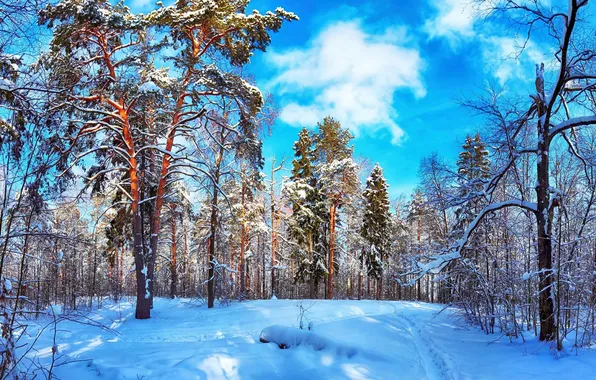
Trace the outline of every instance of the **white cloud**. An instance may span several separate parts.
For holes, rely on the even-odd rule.
[[[549,67],[549,62],[553,58],[548,56],[540,49],[538,45],[528,40],[523,47],[523,41],[508,37],[490,36],[492,37],[482,37],[483,51],[483,59],[485,63],[485,71],[492,74],[499,82],[502,85],[509,80],[518,79],[527,81],[535,79],[534,75],[535,65],[540,63],[544,63]]]
[[[426,20],[423,29],[424,31],[431,39],[439,37],[446,38],[452,48],[456,48],[462,40],[469,39],[475,36],[474,26],[475,16],[475,10],[470,0],[432,0],[430,4],[436,11],[435,16]]]
[[[426,92],[420,76],[424,64],[416,48],[404,46],[408,41],[405,28],[391,28],[382,33],[368,34],[363,30],[358,22],[338,22],[324,29],[307,48],[290,50],[282,52],[271,52],[266,55],[268,62],[278,70],[278,76],[270,82],[283,94],[292,94],[301,99],[312,94],[308,100],[289,103],[282,109],[280,117],[285,122],[292,125],[313,127],[327,115],[331,115],[352,131],[357,136],[363,131],[371,133],[380,130],[390,131],[393,144],[399,144],[405,134],[396,122],[397,113],[394,108],[393,96],[398,89],[408,89],[417,97],[424,97]]]
[[[433,17],[426,20],[423,29],[430,38],[443,38],[448,42],[452,49],[456,49],[464,42],[473,42],[480,45],[481,57],[485,72],[493,77],[502,85],[511,80],[533,81],[535,65],[544,62],[549,69],[552,58],[545,54],[548,50],[531,41],[527,41],[502,35],[504,26],[485,16],[489,16],[493,2],[475,3],[471,0],[429,0],[436,13]],[[542,0],[542,6],[550,5],[550,0]],[[530,0],[520,0],[522,5]]]

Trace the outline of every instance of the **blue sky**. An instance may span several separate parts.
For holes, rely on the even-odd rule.
[[[455,160],[467,133],[473,133],[483,122],[457,104],[456,99],[480,90],[489,80],[497,83],[528,78],[527,92],[532,90],[534,61],[543,54],[534,46],[517,61],[508,56],[516,49],[508,32],[495,33],[473,15],[473,10],[465,0],[371,1],[258,0],[251,3],[256,9],[263,10],[281,6],[298,14],[301,21],[283,26],[281,32],[273,37],[273,43],[268,52],[257,56],[250,67],[260,86],[273,93],[281,109],[281,114],[272,134],[264,143],[265,156],[287,156],[300,126],[312,126],[326,114],[331,114],[356,134],[355,145],[356,154],[365,156],[383,167],[394,197],[401,192],[410,193],[416,184],[420,159],[434,152],[446,158]],[[336,62],[325,63],[332,56]]]
[[[356,156],[366,156],[372,163],[377,162],[384,168],[393,196],[411,192],[416,185],[420,159],[434,152],[449,160],[455,161],[466,135],[482,127],[483,121],[458,105],[456,98],[470,97],[491,82],[498,84],[514,84],[517,90],[529,94],[533,89],[535,63],[549,60],[550,45],[531,41],[519,58],[515,58],[521,42],[512,31],[496,21],[482,20],[475,16],[469,0],[412,0],[386,1],[253,0],[248,8],[264,12],[280,6],[297,14],[301,20],[283,26],[281,31],[273,36],[273,42],[267,52],[256,54],[248,68],[262,90],[273,94],[281,113],[270,135],[264,140],[264,154],[268,161],[274,155],[278,158],[292,156],[292,147],[301,126],[313,128],[326,115],[332,115],[357,136],[354,141]],[[145,11],[152,8],[151,0],[135,0],[132,9]],[[551,5],[551,0],[544,0],[545,5]]]

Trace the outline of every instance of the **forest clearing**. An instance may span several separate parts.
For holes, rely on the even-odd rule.
[[[223,378],[500,379],[591,378],[596,372],[596,5],[594,0],[328,0],[0,0],[0,379],[84,379]]]
[[[39,339],[36,357],[47,368],[52,359],[51,348],[55,343],[59,349],[55,359],[55,375],[62,379],[84,379],[107,378],[113,379],[162,378],[197,379],[255,379],[260,378],[293,379],[323,378],[328,379],[485,379],[521,378],[532,379],[560,379],[562,373],[567,378],[590,378],[596,367],[596,351],[584,350],[577,355],[564,352],[558,360],[554,360],[548,346],[529,334],[527,343],[501,335],[488,335],[469,325],[458,311],[439,305],[416,302],[325,300],[268,300],[248,301],[210,310],[191,299],[157,299],[151,320],[147,322],[134,320],[134,303],[124,301],[118,304],[106,303],[101,310],[86,315],[90,324],[65,321],[59,323],[59,331],[54,344],[51,328]],[[304,331],[310,323],[311,332],[325,343],[318,347],[304,344],[282,350],[274,343],[259,343],[260,332],[268,326],[283,325],[299,331],[301,308]]]

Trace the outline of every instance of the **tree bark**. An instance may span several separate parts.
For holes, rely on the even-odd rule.
[[[329,255],[328,271],[329,273],[328,278],[327,295],[326,293],[327,299],[333,299],[333,283],[334,279],[335,245],[335,227],[336,213],[337,209],[335,203],[332,203],[330,207],[330,226],[329,230],[330,234],[329,241]]]
[[[246,186],[243,180],[241,193],[242,211],[241,234],[240,257],[239,256],[240,273],[240,290],[241,296],[243,299],[246,295],[246,281],[245,277],[246,272],[245,265],[245,247],[246,233],[244,217],[245,199]]]
[[[213,184],[213,190],[211,206],[210,229],[210,233],[208,247],[208,283],[207,287],[208,291],[208,308],[213,308],[215,296],[214,279],[215,242],[216,240],[217,218],[218,189],[217,182],[219,176],[218,173]]]
[[[146,319],[150,318],[150,299],[148,291],[148,273],[146,265],[143,259],[144,257],[142,238],[142,227],[141,216],[136,209],[133,216],[133,234],[135,270],[136,274],[137,296],[135,319]]]
[[[145,260],[145,253],[144,251],[142,222],[139,205],[140,199],[140,194],[137,162],[133,140],[128,122],[128,116],[122,104],[120,110],[120,115],[124,123],[123,133],[129,155],[129,172],[132,202],[131,208],[133,216],[132,224],[133,236],[133,250],[135,266],[137,292],[137,300],[135,314],[135,318],[140,319],[146,319],[150,318],[150,308],[151,304],[148,283],[150,279]]]
[[[176,226],[175,213],[176,205],[172,203],[171,206],[171,237],[172,241],[171,246],[171,279],[170,294],[170,298],[175,298],[177,294],[177,282],[178,278],[177,269],[177,255]]]
[[[364,253],[365,255],[364,248],[361,252],[360,259],[360,267],[358,279],[358,300],[362,300],[363,286],[363,281],[364,259]]]
[[[276,240],[275,205],[274,187],[275,179],[275,158],[272,159],[271,178],[271,184],[270,188],[271,196],[271,288],[272,296],[276,294],[275,283],[275,274],[276,257],[275,259],[276,251]]]
[[[538,133],[537,156],[537,185],[536,189],[537,199],[537,235],[539,282],[539,299],[540,339],[542,341],[555,339],[555,332],[554,309],[552,294],[552,242],[551,238],[552,226],[552,209],[550,209],[549,176],[549,126],[545,124],[544,117],[546,112],[544,86],[544,81],[537,71],[536,87],[538,95],[536,99],[538,121],[537,126]]]

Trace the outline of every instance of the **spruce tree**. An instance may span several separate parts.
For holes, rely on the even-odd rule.
[[[486,204],[486,200],[478,195],[483,189],[484,183],[490,176],[490,162],[487,149],[477,133],[473,138],[468,134],[457,162],[457,168],[459,176],[458,197],[461,204],[455,211],[455,225],[453,230],[454,238],[459,239],[465,229],[476,217],[479,212]],[[449,269],[455,273],[459,271],[469,274],[470,268],[477,272],[485,274],[481,278],[473,275],[471,280],[461,283],[460,276],[452,274],[451,287],[460,293],[455,297],[482,302],[486,302],[489,307],[494,307],[494,300],[485,282],[489,281],[490,275],[489,268],[491,259],[488,254],[488,246],[489,226],[488,219],[484,219],[469,238],[466,248],[462,249],[462,255],[468,262],[467,266],[456,266]],[[484,297],[489,297],[485,301]]]
[[[465,142],[462,146],[462,151],[457,162],[458,174],[460,175],[459,196],[463,203],[456,211],[456,220],[455,231],[461,233],[462,229],[470,223],[476,215],[481,202],[477,195],[482,189],[485,182],[490,176],[490,171],[491,165],[485,145],[482,141],[480,135],[476,134],[473,138],[468,134]]]
[[[367,271],[368,276],[378,280],[378,288],[377,299],[381,299],[382,279],[385,258],[389,250],[391,244],[390,233],[391,221],[389,196],[387,183],[383,175],[383,170],[377,163],[374,167],[369,178],[366,180],[366,188],[363,194],[365,211],[361,230],[361,234],[368,245],[365,252]]]
[[[292,203],[293,213],[288,222],[288,227],[291,238],[298,244],[292,254],[297,260],[297,270],[295,276],[295,281],[310,282],[310,297],[315,298],[319,281],[325,277],[328,272],[325,257],[326,248],[321,230],[327,218],[325,200],[314,175],[313,164],[313,141],[307,130],[303,129],[299,135],[299,139],[294,145],[295,158],[292,162],[292,171],[291,182],[285,186],[284,191]]]
[[[294,153],[294,159],[292,162],[292,180],[301,179],[314,180],[313,166],[312,161],[314,157],[314,153],[312,147],[313,141],[309,133],[305,127],[300,132],[298,141],[295,142],[293,147]]]

